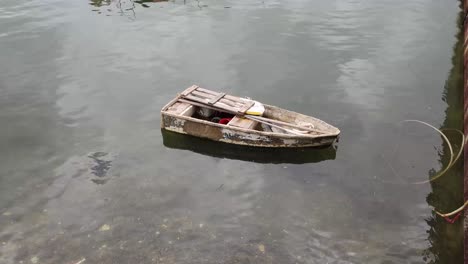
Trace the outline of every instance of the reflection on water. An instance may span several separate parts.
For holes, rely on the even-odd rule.
[[[151,4],[169,2],[175,3],[179,0],[90,0],[90,5],[95,6],[95,9],[91,9],[99,14],[103,13],[109,16],[115,13],[132,17],[132,18],[136,18],[136,14],[135,10],[136,8],[136,4],[144,8],[150,8]],[[202,8],[199,1],[195,0],[199,8]],[[183,0],[183,4],[185,5],[187,0]]]
[[[96,7],[110,6],[114,4],[117,6],[122,7],[123,4],[124,6],[129,3],[134,7],[134,3],[137,3],[144,7],[148,8],[150,6],[146,4],[149,3],[169,2],[169,1],[171,0],[90,0],[90,4]],[[171,1],[175,2],[175,0]]]
[[[147,8],[151,7],[146,3],[152,3],[165,2],[169,2],[169,0],[135,0],[134,2],[139,4],[143,7]]]
[[[328,160],[335,160],[337,148],[333,146],[322,148],[302,148],[298,149],[272,148],[258,148],[234,145],[220,142],[216,142],[209,140],[162,130],[163,140],[164,145],[169,148],[190,150],[194,152],[219,158],[224,158],[255,162],[260,163],[271,163],[275,164],[282,163],[289,163],[296,164],[313,163]]]
[[[425,220],[430,227],[428,240],[430,241],[430,247],[424,252],[424,260],[428,263],[432,264],[439,263],[463,263],[463,217],[460,217],[454,224],[450,224],[441,217],[433,213]],[[441,128],[452,128],[463,131],[463,49],[463,31],[461,27],[464,13],[460,12],[458,16],[459,31],[457,35],[457,42],[454,46],[454,53],[452,59],[453,66],[446,81],[442,98],[447,104],[446,117]],[[463,154],[458,162],[443,176],[435,181],[431,182],[432,191],[427,197],[427,203],[439,211],[444,213],[453,211],[463,204]],[[453,145],[455,154],[459,149],[462,138],[458,133],[448,132],[446,134],[449,140]],[[444,144],[440,153],[440,163],[444,168],[448,164],[450,157],[450,153],[448,145]],[[429,177],[433,175],[435,170],[429,171]]]
[[[98,14],[102,14],[103,12],[108,16],[114,13],[117,13],[123,16],[123,15],[128,16],[132,18],[136,18],[135,9],[135,2],[132,0],[90,0],[90,4],[96,8],[92,10],[98,13]],[[143,7],[147,7],[146,5]]]
[[[170,0],[90,0],[90,4],[96,8],[92,10],[100,14],[104,13],[109,16],[115,13],[119,14],[123,16],[127,16],[135,20],[136,16],[135,10],[136,6],[135,4],[139,4],[140,6],[145,8],[149,8],[151,3],[169,2]],[[176,0],[172,0],[174,2]]]

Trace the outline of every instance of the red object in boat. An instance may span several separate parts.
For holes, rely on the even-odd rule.
[[[225,125],[229,123],[229,120],[230,122],[232,118],[222,118],[221,120],[220,118],[219,124],[224,124]]]

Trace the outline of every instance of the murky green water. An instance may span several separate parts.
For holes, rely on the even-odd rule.
[[[439,181],[424,185],[407,184],[425,179],[448,162],[447,148],[436,133],[420,125],[398,123],[406,119],[420,119],[439,127],[461,128],[460,64],[456,57],[459,9],[457,1],[328,1],[324,0],[252,1],[126,1],[3,0],[0,12],[0,263],[171,263],[461,263],[462,230],[460,224],[450,225],[432,213],[432,205],[443,211],[453,210],[462,202],[461,163]],[[159,109],[178,92],[194,83],[209,88],[258,99],[264,102],[318,117],[340,128],[343,136],[335,148],[286,152],[241,149],[174,135],[161,136]],[[449,137],[455,142],[459,139],[455,133]]]

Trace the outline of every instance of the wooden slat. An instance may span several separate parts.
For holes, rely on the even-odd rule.
[[[244,114],[248,109],[254,105],[254,101],[248,100],[235,96],[228,95],[224,93],[221,93],[202,88],[195,85],[188,88],[181,94],[181,98],[186,98],[190,100],[208,105],[212,105],[220,108],[235,112],[239,114]]]
[[[224,104],[220,102],[218,102],[212,105],[215,106],[215,107],[227,110],[231,112],[235,112],[239,113],[239,109],[238,107],[234,107]]]
[[[207,103],[209,99],[206,99],[189,94],[190,95],[186,95],[184,98],[197,102],[204,103],[202,104],[207,104]]]
[[[194,85],[190,87],[185,90],[181,93],[181,97],[182,95],[183,97],[189,94],[193,91],[197,89],[198,88],[199,88],[198,86]]]
[[[181,102],[175,102],[174,104],[167,108],[169,109],[165,110],[170,113],[179,114],[183,113],[186,110],[190,107],[190,104]]]
[[[212,98],[208,97],[201,96],[197,94],[194,94],[192,91],[192,93],[186,96],[185,98],[187,98],[187,96],[196,97],[200,99],[198,100],[204,100],[205,104],[206,103]]]
[[[224,98],[223,98],[218,102],[221,102],[225,104],[229,105],[233,107],[242,107],[242,105],[237,104],[232,101],[228,100]]]
[[[213,105],[214,106],[217,108],[223,109],[232,112],[239,113],[240,109],[238,107],[234,107],[224,104],[220,102],[218,102]],[[191,95],[187,95],[185,98],[192,101],[201,103],[207,106],[210,106],[207,104],[207,100],[209,99],[204,99]]]
[[[213,93],[207,93],[203,91],[199,88],[197,89],[192,91],[190,94],[195,95],[199,97],[211,99],[216,98],[214,97],[219,96],[224,93],[211,92]],[[233,107],[241,107],[245,104],[237,102],[236,101],[227,99],[228,95],[227,96],[224,92],[225,96],[220,99],[219,101],[223,102],[223,103]],[[205,90],[207,89],[202,89]]]
[[[244,108],[242,108],[241,107],[240,112],[243,114],[255,104],[255,103],[254,101],[250,101],[250,103],[246,103]]]
[[[198,87],[198,90],[206,93],[216,95],[220,93],[213,91],[203,88],[199,87]]]
[[[244,104],[245,102],[239,97],[226,94],[224,97],[224,98],[235,102],[242,103]],[[198,87],[197,91],[199,91],[214,95],[216,95],[215,96],[219,94],[218,92],[212,91],[204,88]]]
[[[232,118],[232,120],[227,125],[239,127],[247,129],[254,129],[254,127],[259,123],[256,121],[252,120],[236,116]]]
[[[216,96],[215,95],[206,93],[204,92],[198,91],[198,89],[193,91],[192,90],[191,94],[196,95],[202,97],[208,98],[212,98]]]
[[[220,94],[216,96],[209,101],[208,100],[208,104],[212,105],[219,101],[222,98],[227,94],[224,93],[220,93]]]
[[[224,111],[231,114],[237,114],[237,112],[235,111],[231,111],[226,109],[222,109],[212,106],[211,106],[196,102],[184,99],[178,99],[178,101],[190,104],[196,106],[203,107],[209,109],[211,109],[217,111]]]
[[[245,102],[246,101],[242,100],[242,98],[235,96],[229,95],[227,95],[224,97],[234,102],[239,103],[245,104]]]

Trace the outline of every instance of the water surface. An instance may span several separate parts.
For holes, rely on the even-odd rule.
[[[447,150],[439,136],[428,128],[415,124],[400,124],[404,119],[420,119],[439,127],[461,127],[460,78],[454,47],[457,42],[459,7],[457,1],[349,1],[345,0],[231,1],[126,1],[4,0],[0,9],[0,214],[0,263],[75,263],[84,259],[87,263],[461,263],[461,224],[450,225],[433,215],[432,205],[449,212],[461,203],[461,165],[456,166],[441,182],[417,186],[409,183],[423,180],[447,163]],[[234,149],[208,145],[196,140],[175,138],[172,145],[162,141],[159,111],[176,93],[193,84],[257,99],[267,103],[318,117],[340,128],[341,141],[333,148],[291,154]]]

